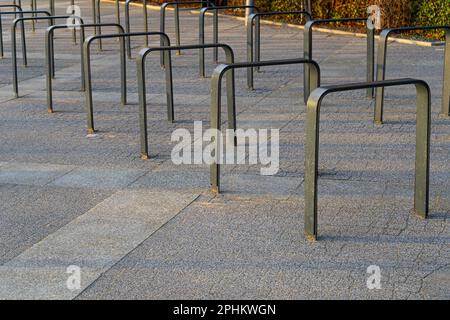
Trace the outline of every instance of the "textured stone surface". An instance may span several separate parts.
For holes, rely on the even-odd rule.
[[[133,59],[127,62],[128,105],[121,107],[118,42],[105,39],[103,52],[92,49],[92,73],[96,136],[87,136],[84,93],[80,91],[80,48],[71,43],[70,32],[59,30],[55,41],[56,78],[53,82],[55,114],[47,114],[44,68],[44,23],[39,23],[37,32],[28,36],[29,66],[23,69],[19,52],[20,99],[15,99],[12,90],[10,43],[9,33],[5,31],[5,58],[0,61],[0,297],[107,299],[133,298],[304,299],[450,299],[450,225],[450,121],[439,117],[442,86],[443,49],[389,43],[387,78],[414,77],[426,80],[432,89],[432,114],[430,220],[418,220],[413,213],[415,142],[415,91],[413,87],[386,89],[385,125],[373,125],[373,101],[367,100],[363,91],[332,94],[324,100],[321,116],[319,198],[319,242],[311,244],[303,238],[305,114],[302,67],[269,67],[255,74],[256,91],[247,91],[245,70],[236,71],[238,126],[242,128],[280,129],[280,172],[274,177],[261,177],[259,165],[227,165],[222,168],[223,195],[209,193],[209,168],[204,165],[175,166],[171,160],[171,134],[175,129],[184,128],[193,131],[195,121],[204,121],[204,128],[208,129],[210,110],[210,79],[198,78],[198,50],[188,51],[173,56],[176,123],[167,123],[164,74],[159,65],[159,55],[150,55],[147,61],[147,94],[150,161],[140,160],[136,65]],[[324,85],[365,80],[365,39],[317,33],[314,37],[314,57],[321,65]],[[262,25],[262,59],[298,58],[302,53],[303,32],[292,28]],[[241,21],[220,17],[220,41],[232,45],[238,61],[246,61],[245,31]],[[198,43],[198,16],[182,12],[182,44]],[[71,292],[65,286],[67,266],[78,263],[82,268],[82,290]],[[367,268],[373,264],[381,268],[381,290],[367,290]],[[141,9],[132,5],[132,31],[141,30]],[[114,7],[106,2],[102,7],[105,22],[114,22]],[[90,0],[78,1],[87,22],[91,19]],[[150,29],[157,31],[158,12],[150,11]],[[132,38],[134,58],[143,44],[142,38]],[[174,43],[173,16],[168,14],[167,31]],[[213,72],[212,51],[207,50],[207,75]],[[64,13],[68,3],[57,2],[57,13]],[[212,21],[208,18],[207,33],[210,42]],[[5,27],[11,22],[10,17],[1,20]],[[151,45],[159,45],[158,39],[151,38]],[[104,28],[103,33],[113,32],[113,28]]]

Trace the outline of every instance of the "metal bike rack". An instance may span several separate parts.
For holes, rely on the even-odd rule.
[[[251,9],[259,11],[259,8],[253,5],[244,5],[240,6],[230,6],[210,7],[206,7],[201,9],[199,16],[199,43],[204,45],[205,41],[205,19],[207,11],[214,11],[213,16],[213,43],[218,43],[219,33],[219,29],[218,22],[219,20],[218,11],[222,10],[243,9]],[[218,61],[218,49],[214,48],[213,56],[214,58],[214,62],[217,63]],[[205,56],[205,50],[201,48],[200,53],[200,64],[202,64],[202,60],[204,60]]]
[[[317,62],[305,59],[297,59],[277,60],[257,62],[247,63],[225,64],[219,65],[214,71],[212,76],[211,93],[211,129],[216,130],[216,131],[221,129],[221,93],[223,76],[229,71],[233,71],[236,69],[272,66],[279,66],[305,64],[309,64],[312,68],[310,88],[313,89],[320,86],[320,68]],[[215,160],[211,165],[211,184],[212,192],[220,193],[220,160],[219,162],[220,156],[219,140],[216,136],[214,140],[215,145],[214,148]],[[230,112],[228,113],[229,121],[236,119],[230,118]],[[233,123],[234,128],[237,126]]]
[[[50,12],[51,16],[55,16],[55,0],[49,0],[48,9],[47,11]],[[31,0],[30,5],[32,11],[34,11],[38,10],[37,5],[37,0]],[[35,30],[35,22],[36,21],[32,20],[32,27],[33,33]],[[36,15],[33,15],[33,17],[36,17]],[[50,23],[53,24],[53,21]]]
[[[130,3],[134,0],[127,0],[125,3],[125,24],[126,32],[129,33],[131,32],[130,19]],[[149,32],[148,21],[148,19],[147,0],[143,0],[143,10],[144,28],[144,32]],[[132,60],[131,47],[131,40],[128,36],[127,41],[127,46],[128,58]],[[149,40],[147,36],[145,38],[145,47],[148,47],[149,43]]]
[[[167,2],[161,5],[160,10],[160,32],[166,33],[165,31],[166,9],[169,7],[175,7],[175,23],[176,43],[177,47],[181,45],[180,34],[180,21],[179,14],[180,10],[179,5],[190,5],[201,4],[201,5],[205,4],[209,6],[215,6],[211,0],[199,0],[201,1],[178,2]],[[164,55],[161,51],[161,66],[165,65],[164,64]],[[183,10],[192,10],[197,8],[183,8]],[[182,51],[178,51],[177,54],[180,55]],[[161,42],[161,46],[163,45]]]
[[[398,33],[406,31],[444,29],[446,33],[445,55],[444,62],[444,77],[443,82],[442,105],[441,114],[449,118],[450,114],[450,26],[419,26],[417,27],[407,27],[383,30],[380,35],[379,44],[377,66],[377,80],[385,80],[386,64],[387,44],[389,36],[394,33]],[[379,124],[383,124],[384,98],[384,88],[380,87],[376,89],[375,123]]]
[[[66,25],[56,25],[49,27],[46,31],[45,43],[46,53],[46,73],[47,95],[47,108],[49,113],[53,113],[53,96],[52,81],[55,77],[55,58],[53,42],[54,40],[54,31],[57,29],[67,29],[70,27]],[[97,24],[84,24],[83,20],[80,17],[80,33],[81,71],[81,91],[85,91],[86,87],[85,85],[84,68],[84,63],[83,45],[85,37],[85,28],[93,28],[97,27]],[[123,28],[120,24],[112,23],[103,23],[102,26],[105,27],[117,27],[119,31],[123,33]]]
[[[415,84],[417,93],[417,118],[416,141],[416,167],[415,190],[415,199],[414,203],[416,214],[422,218],[427,218],[429,207],[429,202],[430,132],[431,112],[430,89],[427,83],[421,80],[411,79],[399,79],[397,80],[392,80],[372,82],[345,84],[334,86],[321,87],[312,92],[307,104],[307,108],[306,123],[307,121],[305,156],[305,233],[308,240],[313,241],[317,240],[317,183],[318,177],[320,109],[323,100],[328,94],[338,92],[366,89],[369,87],[375,88],[401,86]]]
[[[18,12],[19,17],[23,17],[23,11],[21,5],[13,4],[11,5],[0,5],[0,11],[2,7],[3,8],[14,8],[14,12],[12,13],[0,12],[0,58],[4,58],[4,46],[3,39],[2,16],[4,14],[14,14],[16,18]],[[26,56],[25,29],[24,24],[22,21],[21,27],[21,31],[23,51]]]
[[[168,121],[173,123],[174,119],[173,92],[172,69],[171,58],[171,51],[188,50],[193,50],[202,48],[206,49],[215,47],[224,49],[227,63],[234,63],[234,53],[231,47],[225,44],[203,44],[204,45],[167,46],[144,49],[142,49],[136,61],[137,65],[139,100],[140,133],[141,153],[141,158],[145,160],[149,159],[148,144],[146,88],[145,73],[145,64],[146,58],[150,53],[159,51],[165,54],[166,88],[168,112]],[[235,129],[236,118],[235,113],[235,98],[234,75],[234,71],[227,75],[227,100],[230,123],[230,128]]]
[[[338,19],[313,20],[309,21],[305,24],[304,35],[304,55],[305,59],[312,59],[313,43],[312,37],[313,33],[313,27],[318,24],[325,24],[341,22],[367,21],[368,18],[342,18]],[[374,82],[374,60],[375,50],[374,46],[375,42],[375,30],[367,26],[367,82]],[[304,83],[305,93],[309,82],[309,70],[308,66],[305,66],[304,79]],[[367,97],[372,99],[374,93],[373,88],[367,88]],[[306,104],[308,98],[305,94],[305,104]]]
[[[262,12],[250,14],[247,21],[247,62],[251,63],[254,62],[259,62],[261,54],[260,55],[261,32],[260,21],[261,17],[266,16],[296,15],[305,16],[307,20],[311,20],[312,18],[308,12],[304,11],[292,11],[290,12]],[[248,88],[254,90],[254,68],[247,68],[247,80]],[[255,32],[256,36],[254,36],[254,28]]]
[[[87,38],[84,43],[83,49],[84,61],[84,73],[86,88],[85,93],[86,109],[88,117],[88,134],[95,134],[92,90],[91,68],[90,57],[90,46],[93,41],[97,39],[114,38],[119,38],[121,43],[121,60],[122,64],[121,73],[122,88],[121,93],[121,101],[124,106],[127,102],[126,75],[126,63],[124,39],[123,38],[139,36],[158,36],[162,38],[165,44],[170,45],[169,37],[165,34],[158,32],[138,32],[134,33],[127,33],[103,35],[92,36]]]
[[[51,21],[59,19],[66,19],[72,16],[50,16],[52,15],[44,17],[32,17],[18,18],[13,21],[11,28],[11,44],[12,60],[13,82],[13,90],[17,99],[19,97],[18,86],[17,58],[16,33],[17,24],[22,21],[45,20],[49,20],[49,26],[51,26]],[[41,13],[50,14],[46,11],[35,10],[37,11],[33,11],[37,13]],[[25,66],[27,61],[24,61]]]

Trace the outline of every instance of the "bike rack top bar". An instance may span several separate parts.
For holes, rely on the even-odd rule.
[[[407,78],[403,79],[371,82],[344,84],[317,88],[311,94],[307,104],[306,129],[305,166],[305,234],[308,240],[313,241],[317,240],[317,190],[319,153],[320,115],[321,104],[326,95],[331,93],[366,89],[370,87],[374,88],[399,86],[415,84],[417,92],[417,118],[416,141],[416,169],[414,206],[416,211],[416,214],[423,218],[427,217],[429,209],[429,187],[430,155],[431,112],[430,89],[426,81]]]

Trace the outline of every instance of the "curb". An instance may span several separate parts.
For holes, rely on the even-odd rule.
[[[429,42],[425,41],[413,40],[402,38],[390,38],[388,42],[394,42],[404,44],[420,46],[425,47],[429,47],[444,46],[446,42],[442,41],[433,41]],[[367,38],[367,35],[363,33],[352,32],[325,28],[314,28],[314,31],[331,34],[337,35],[350,36],[362,38]],[[287,23],[283,23],[267,20],[261,19],[261,24],[292,28],[302,30],[304,30],[304,26]],[[245,22],[245,18],[236,16],[223,14],[219,14],[219,16],[224,17],[231,18],[236,20]],[[147,8],[154,11],[160,11],[160,6],[148,4]],[[139,3],[130,3],[131,6],[139,7],[143,7],[143,5]],[[108,3],[115,4],[115,0],[102,0],[102,2]],[[191,10],[190,13],[193,14],[197,14],[200,12],[197,10]],[[173,11],[173,8],[168,8],[165,10]],[[375,36],[376,39],[379,39],[379,36]],[[211,13],[207,13],[207,15],[212,15]]]

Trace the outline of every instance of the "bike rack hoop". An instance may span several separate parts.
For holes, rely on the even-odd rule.
[[[450,26],[416,26],[412,27],[408,27],[385,29],[380,33],[379,44],[377,66],[377,76],[376,78],[378,81],[385,80],[386,68],[387,47],[389,36],[395,33],[399,33],[407,31],[424,30],[437,30],[441,29],[445,30],[446,35],[445,46],[443,89],[442,94],[442,103],[441,114],[446,117],[450,117]],[[375,123],[379,124],[383,124],[384,104],[384,87],[380,87],[376,89],[375,118]]]
[[[85,96],[88,127],[88,133],[92,134],[96,132],[94,125],[94,112],[93,108],[92,85],[91,70],[90,47],[94,40],[98,40],[112,38],[119,38],[121,43],[121,101],[124,106],[127,102],[126,65],[125,47],[124,38],[127,38],[141,36],[160,36],[167,45],[170,45],[170,39],[166,34],[159,32],[142,32],[126,33],[122,32],[124,30],[121,26],[121,32],[123,33],[115,34],[107,34],[92,36],[88,37],[84,42],[83,46],[84,66],[84,73],[86,87]]]
[[[251,63],[260,61],[261,53],[261,27],[260,18],[264,16],[271,16],[294,15],[298,15],[305,16],[307,21],[312,20],[312,17],[310,13],[306,11],[287,11],[282,12],[259,12],[250,14],[247,19],[247,62]],[[247,85],[249,89],[254,89],[254,68],[247,68]],[[255,70],[259,70],[258,66]]]
[[[311,68],[310,88],[314,89],[320,86],[320,68],[317,62],[302,58],[296,59],[277,60],[254,62],[248,62],[232,64],[221,64],[215,69],[212,77],[211,92],[211,128],[216,132],[221,129],[221,100],[222,79],[225,74],[230,71],[234,72],[235,69],[252,68],[256,67],[277,66],[296,65],[300,64],[303,65],[308,64]],[[211,178],[211,190],[215,193],[220,193],[220,162],[219,139],[214,139],[215,148],[214,146],[215,160],[211,165],[210,180]],[[235,118],[233,127],[236,128],[236,120]]]
[[[304,183],[305,191],[305,234],[307,239],[311,241],[317,240],[317,190],[319,154],[320,126],[320,111],[322,102],[326,96],[332,93],[365,89],[369,88],[394,87],[408,85],[415,85],[417,93],[417,118],[416,141],[416,165],[414,206],[416,214],[423,219],[427,218],[429,210],[429,187],[431,114],[430,89],[427,83],[421,80],[407,78],[403,79],[345,84],[317,88],[311,94],[307,104],[306,123],[305,172],[305,179]]]
[[[12,61],[13,83],[13,90],[16,98],[19,98],[18,83],[17,58],[16,31],[18,22],[22,23],[25,21],[30,21],[49,20],[49,27],[54,20],[61,19],[66,19],[74,16],[65,15],[61,16],[51,16],[49,12],[41,10],[37,10],[32,13],[43,13],[48,16],[42,17],[26,17],[16,18],[13,22],[11,26],[11,43]],[[25,67],[27,65],[27,61],[25,60],[24,63]],[[26,59],[26,55],[24,55],[25,58]]]
[[[199,43],[204,45],[205,41],[205,16],[208,11],[214,11],[213,26],[213,43],[219,43],[219,28],[218,23],[219,19],[218,15],[218,11],[224,10],[241,9],[251,9],[255,10],[259,12],[261,10],[257,6],[251,5],[240,5],[236,6],[225,6],[207,7],[200,9],[199,20]],[[214,48],[213,56],[214,62],[218,63],[218,49]],[[205,52],[202,48],[200,51],[200,62],[204,60]],[[204,73],[202,76],[205,77]]]
[[[344,22],[365,21],[369,18],[340,18],[338,19],[331,19],[311,20],[306,22],[304,30],[304,55],[305,59],[313,59],[312,51],[313,53],[313,27],[318,24],[326,24]],[[367,27],[367,76],[366,78],[367,82],[374,82],[375,44],[375,29]],[[309,82],[309,67],[305,65],[304,80],[304,87],[306,91]],[[367,88],[367,97],[372,99],[374,94],[373,88]],[[305,105],[307,102],[307,97],[305,94]]]
[[[166,87],[168,120],[172,123],[174,119],[173,92],[173,79],[171,57],[171,51],[216,48],[220,48],[224,50],[227,63],[234,64],[234,53],[232,49],[228,44],[217,44],[190,45],[180,46],[167,46],[142,49],[136,61],[137,65],[139,100],[140,133],[141,132],[140,140],[141,142],[141,158],[145,160],[149,159],[148,145],[147,112],[146,90],[145,69],[145,64],[146,58],[150,53],[159,51],[165,54]],[[235,129],[236,118],[235,111],[235,97],[234,72],[230,72],[227,76],[227,99],[229,123],[230,129]]]
[[[66,24],[62,25],[54,25],[47,28],[46,33],[45,39],[46,59],[46,77],[47,99],[47,109],[49,113],[53,113],[53,95],[52,80],[55,76],[55,67],[54,38],[54,31],[58,29],[70,29],[70,27]],[[84,41],[85,37],[85,28],[96,28],[100,25],[106,27],[116,27],[122,34],[124,31],[123,27],[119,24],[115,23],[107,23],[97,24],[95,23],[85,24],[83,20],[79,17],[76,18],[80,21],[79,29],[80,27],[80,33],[81,71],[81,91],[85,91],[84,63],[83,46]]]

